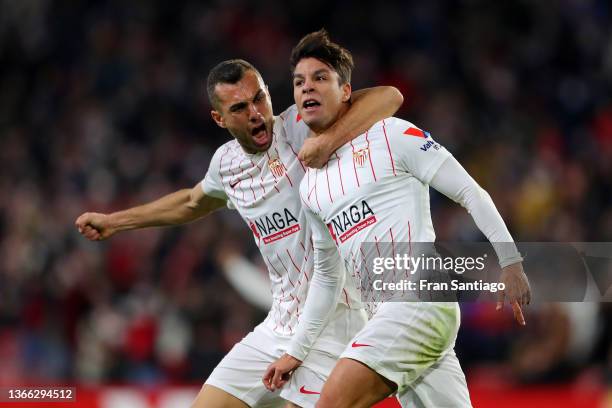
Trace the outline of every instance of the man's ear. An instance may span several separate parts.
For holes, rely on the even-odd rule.
[[[342,102],[349,102],[351,97],[352,92],[352,88],[350,83],[346,82],[348,83],[343,84],[342,87],[343,96],[342,97]]]
[[[221,114],[216,110],[211,110],[211,116],[218,126],[222,128],[226,128],[225,122]]]

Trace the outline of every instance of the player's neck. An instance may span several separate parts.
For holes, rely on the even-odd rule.
[[[316,129],[311,127],[311,130],[315,133],[315,137],[325,133],[333,127],[346,113],[351,105],[344,103],[338,111],[335,117],[332,118],[328,123],[321,127]]]

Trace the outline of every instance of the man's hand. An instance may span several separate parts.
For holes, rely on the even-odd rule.
[[[264,375],[263,380],[264,385],[270,392],[279,389],[287,383],[293,371],[300,366],[302,362],[288,354],[284,354],[282,357],[268,367]]]
[[[515,318],[519,324],[524,326],[526,323],[522,311],[522,307],[528,305],[531,299],[531,293],[528,280],[523,270],[522,263],[520,262],[504,267],[499,280],[505,284],[505,289],[499,292],[499,298],[496,309],[498,311],[502,310],[505,299],[511,304]]]
[[[328,142],[326,142],[327,137],[323,134],[315,137],[310,137],[306,139],[297,157],[308,167],[313,168],[322,168],[327,162],[333,151],[330,151],[330,146]]]
[[[85,213],[79,216],[75,222],[76,227],[83,236],[92,241],[100,241],[108,238],[117,232],[115,228],[111,226],[108,215],[99,213]]]

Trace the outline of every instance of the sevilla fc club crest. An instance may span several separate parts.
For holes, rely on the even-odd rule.
[[[363,167],[365,163],[365,162],[368,158],[369,154],[369,148],[363,148],[353,152],[353,159],[355,164],[359,167]]]
[[[273,174],[277,177],[282,177],[285,173],[286,170],[284,165],[280,160],[279,158],[275,158],[268,161],[268,165]]]

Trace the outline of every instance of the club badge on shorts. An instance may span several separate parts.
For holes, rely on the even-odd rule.
[[[273,174],[277,177],[282,177],[285,173],[286,170],[284,165],[280,160],[279,158],[275,158],[268,161],[268,165]]]
[[[369,148],[367,147],[354,151],[353,154],[353,160],[356,166],[358,167],[362,167],[365,165],[365,161],[368,159],[369,153]]]

